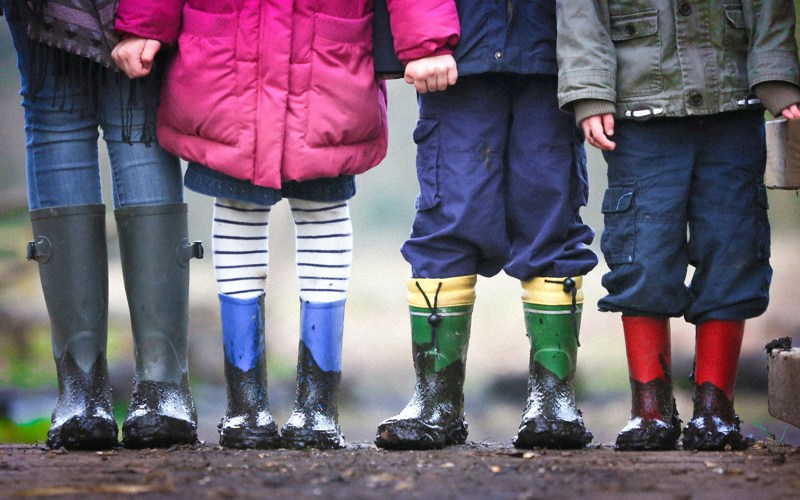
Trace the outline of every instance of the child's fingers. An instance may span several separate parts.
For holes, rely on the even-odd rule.
[[[457,81],[458,77],[458,74],[457,67],[454,65],[448,69],[447,76],[447,81],[449,85],[455,85]]]
[[[147,40],[144,45],[141,56],[142,63],[147,65],[152,64],[156,55],[160,49],[161,45],[160,41],[154,40]]]
[[[791,120],[800,118],[800,108],[796,103],[782,110],[781,115],[788,120]]]
[[[607,124],[606,115],[603,116],[595,115],[584,120],[581,124],[586,139],[589,144],[599,149],[607,151],[615,149],[616,145],[613,141],[609,140],[605,131],[605,125]],[[612,123],[612,131],[613,129],[613,121]]]

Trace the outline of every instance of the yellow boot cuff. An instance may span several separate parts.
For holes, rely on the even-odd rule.
[[[538,277],[522,283],[522,300],[524,303],[559,306],[562,305],[572,305],[572,293],[564,291],[564,287],[563,283],[566,278]],[[576,298],[576,304],[582,304],[584,300],[582,288],[582,276],[571,277],[575,282],[577,291]]]
[[[428,304],[425,299],[426,295],[432,307],[435,300],[437,307],[444,307],[468,305],[474,304],[476,299],[475,287],[477,280],[477,275],[438,279],[409,279],[407,283],[409,293],[408,298],[409,305],[413,307],[427,308]]]

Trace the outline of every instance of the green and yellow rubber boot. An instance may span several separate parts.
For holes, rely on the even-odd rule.
[[[476,275],[442,279],[412,279],[408,282],[412,337],[412,350],[416,375],[416,386],[413,396],[401,413],[384,421],[379,425],[375,442],[378,447],[389,449],[437,449],[449,445],[465,443],[468,431],[464,416],[463,386],[465,375],[465,367],[475,293]]]
[[[579,332],[583,299],[581,277],[568,278],[535,278],[522,284],[526,331],[531,343],[528,386],[529,392],[527,403],[517,435],[513,440],[514,447],[523,448],[539,447],[565,449],[582,448],[592,440],[592,434],[585,429],[581,413],[576,406],[573,380],[575,375]]]

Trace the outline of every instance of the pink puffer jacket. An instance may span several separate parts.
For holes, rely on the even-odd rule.
[[[165,78],[157,132],[162,146],[177,155],[260,186],[279,188],[284,180],[304,180],[363,172],[381,162],[387,149],[386,91],[382,83],[374,78],[372,57],[372,0],[120,0],[116,26],[119,32],[158,40],[178,47]],[[399,55],[406,61],[429,55],[451,52],[459,36],[459,23],[453,0],[388,0],[393,25],[402,31],[394,34]]]

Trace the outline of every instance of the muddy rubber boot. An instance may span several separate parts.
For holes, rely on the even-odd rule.
[[[118,427],[113,415],[112,400],[106,361],[108,310],[108,268],[104,205],[83,205],[33,210],[30,214],[34,239],[28,245],[28,259],[38,262],[42,289],[51,325],[52,347],[57,371],[59,392],[46,442],[49,448],[88,449],[107,449],[117,445]]]
[[[408,283],[412,338],[412,352],[416,378],[414,394],[401,413],[382,422],[378,427],[375,443],[378,447],[389,449],[438,449],[449,445],[462,444],[467,440],[468,428],[464,415],[464,400],[463,387],[465,376],[465,368],[475,293],[476,275],[443,279],[411,279]]]
[[[675,450],[681,431],[681,424],[673,395],[671,373],[671,346],[669,317],[622,316],[631,387],[632,399],[630,420],[617,436],[615,450],[624,451]]]
[[[345,437],[341,432],[338,420],[338,402],[341,377],[341,359],[345,300],[328,303],[316,303],[301,300],[301,322],[297,372],[296,397],[292,414],[281,430],[283,446],[292,449],[316,448],[321,449],[336,449],[345,447]]]
[[[529,366],[528,399],[517,435],[511,442],[518,448],[532,448],[537,447],[565,449],[582,448],[592,440],[592,434],[586,430],[580,410],[576,406],[573,383],[576,367],[578,337],[583,299],[581,289],[582,277],[569,278],[536,278],[523,283],[523,297],[526,328],[531,345]]]
[[[202,245],[188,242],[187,209],[185,204],[124,207],[115,211],[119,237],[122,271],[132,324],[135,361],[135,376],[130,404],[123,426],[123,445],[128,448],[167,447],[177,444],[194,444],[197,440],[197,420],[195,407],[188,382],[188,347],[187,342],[188,320],[189,264],[192,257],[202,258]]]
[[[240,449],[266,449],[280,447],[280,435],[269,409],[268,401],[264,328],[264,293],[257,297],[242,299],[219,293],[225,361],[225,374],[228,398],[226,414],[217,427],[220,435],[219,444],[224,447]]]
[[[728,450],[744,450],[747,444],[740,431],[740,421],[734,409],[734,391],[739,358],[744,330],[744,321],[711,320],[696,326],[696,346],[695,367],[693,376],[695,384],[693,400],[694,404],[693,416],[684,429],[682,442],[685,450],[717,451]]]

